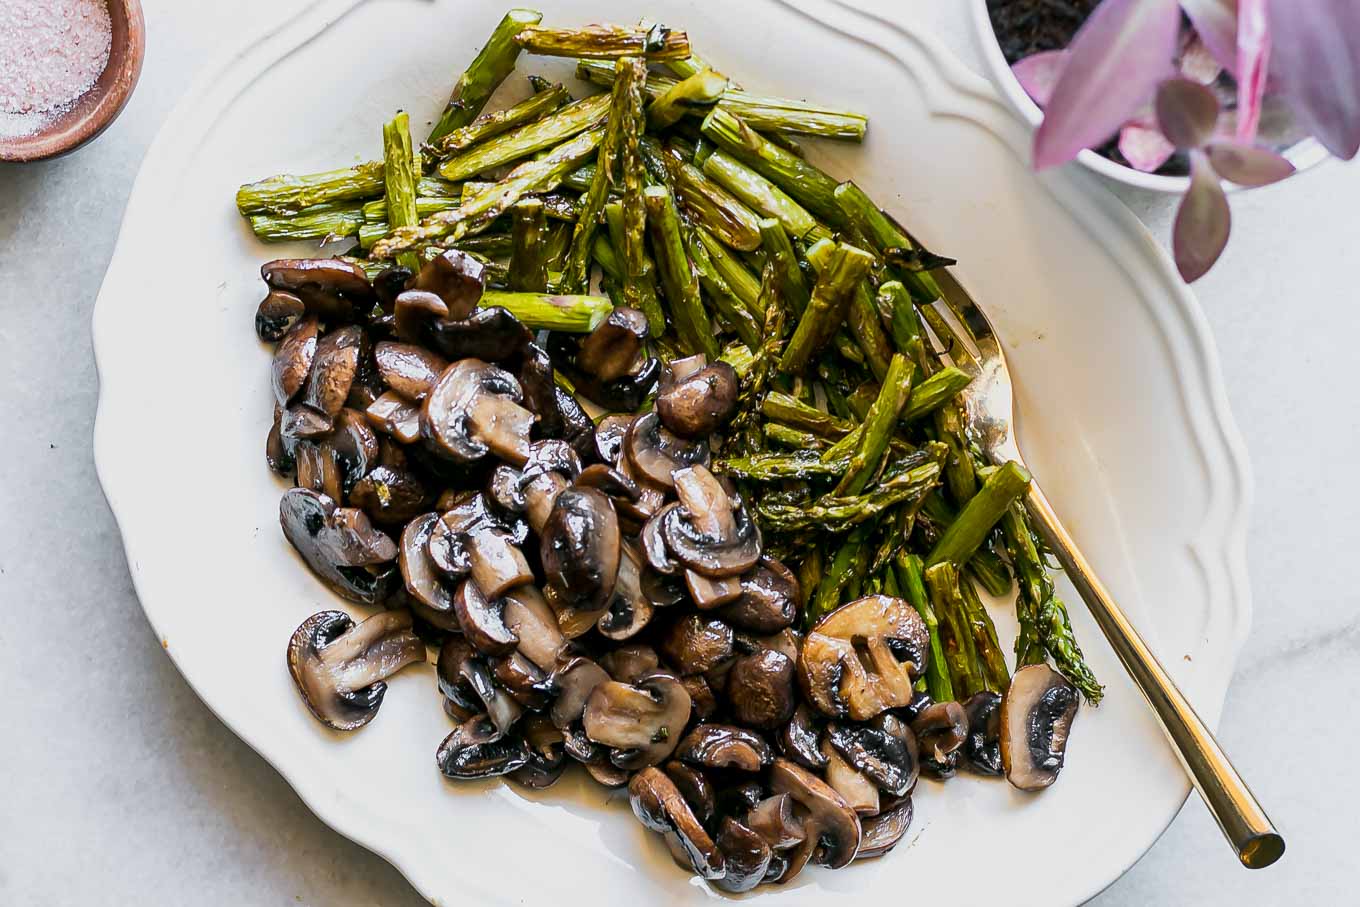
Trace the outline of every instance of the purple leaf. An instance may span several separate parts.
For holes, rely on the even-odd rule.
[[[1259,124],[1268,71],[1271,43],[1267,20],[1267,0],[1238,0],[1238,55],[1236,72],[1238,83],[1237,137],[1240,142],[1249,143],[1254,142]]]
[[[1218,259],[1227,243],[1231,227],[1231,215],[1227,199],[1218,177],[1204,152],[1195,149],[1191,154],[1191,184],[1181,204],[1174,224],[1173,241],[1174,258],[1182,278],[1189,284],[1203,276]]]
[[[1238,24],[1237,19],[1237,0],[1181,0],[1181,6],[1191,21],[1197,34],[1207,49],[1223,68],[1236,73]]]
[[[1213,135],[1218,120],[1219,106],[1217,98],[1211,90],[1198,82],[1182,78],[1175,78],[1164,81],[1158,89],[1155,105],[1157,119],[1162,132],[1168,140],[1180,150],[1187,150],[1205,145]]]
[[[1351,159],[1360,151],[1360,4],[1353,0],[1271,0],[1268,7],[1273,46],[1272,81],[1291,103],[1302,122],[1327,150],[1338,157]]]
[[[1183,76],[1205,85],[1211,85],[1218,79],[1224,68],[1199,38],[1195,36],[1182,51],[1180,63],[1180,71]]]
[[[1034,165],[1041,170],[1073,159],[1080,150],[1104,142],[1153,97],[1157,84],[1174,72],[1173,62],[1177,49],[1180,20],[1179,0],[1105,0],[1086,21],[1069,47],[1070,61],[1054,90],[1044,120],[1035,136]]]
[[[1048,105],[1055,87],[1068,63],[1069,53],[1064,50],[1035,53],[1018,61],[1012,67],[1012,71],[1021,86],[1040,108],[1044,108]]]
[[[1208,158],[1215,171],[1224,178],[1239,185],[1252,187],[1267,185],[1285,179],[1295,172],[1295,166],[1280,155],[1262,148],[1225,141],[1212,143],[1207,149]]]
[[[1133,168],[1142,172],[1152,173],[1159,169],[1174,154],[1175,148],[1154,126],[1133,122],[1121,128],[1118,146],[1120,152]]]

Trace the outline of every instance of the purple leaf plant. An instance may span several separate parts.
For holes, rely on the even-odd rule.
[[[1178,150],[1190,159],[1190,180],[1175,221],[1172,246],[1178,270],[1188,283],[1200,278],[1214,265],[1227,243],[1232,220],[1223,181],[1254,188],[1283,180],[1294,172],[1293,164],[1257,140],[1266,97],[1281,99],[1301,125],[1335,156],[1351,160],[1360,150],[1360,0],[1104,0],[1091,14],[1065,50],[1037,53],[1018,61],[1012,69],[1020,84],[1046,113],[1034,142],[1033,163],[1038,170],[1071,161],[1083,149],[1097,147],[1117,134],[1119,151],[1135,170],[1158,171]],[[1212,87],[1226,71],[1236,84],[1236,101],[1226,110]]]

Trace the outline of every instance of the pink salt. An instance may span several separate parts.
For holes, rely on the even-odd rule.
[[[0,0],[0,137],[18,137],[36,132],[65,112],[92,87],[109,62],[112,28],[106,0]]]

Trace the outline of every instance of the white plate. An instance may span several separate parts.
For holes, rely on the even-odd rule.
[[[600,790],[571,781],[538,795],[497,783],[448,785],[433,767],[434,748],[448,731],[429,668],[399,674],[374,725],[352,735],[330,734],[306,714],[283,667],[284,642],[306,615],[338,604],[296,559],[277,528],[279,484],[262,462],[271,409],[267,355],[251,331],[260,262],[290,250],[257,244],[232,207],[237,184],[275,172],[319,170],[379,155],[379,123],[404,106],[418,125],[433,116],[457,73],[503,11],[505,1],[326,0],[312,3],[206,73],[166,123],[142,167],[95,314],[94,337],[103,386],[94,446],[100,475],[122,529],[137,593],[169,654],[210,708],[283,774],[316,813],[340,832],[390,859],[423,894],[440,903],[686,904],[717,896],[673,867],[660,842]],[[1250,618],[1243,542],[1250,481],[1203,319],[1156,244],[1089,176],[1071,169],[1038,179],[1025,168],[1028,131],[985,84],[912,27],[905,11],[893,25],[825,0],[653,1],[647,14],[689,29],[700,51],[752,89],[818,99],[866,111],[873,120],[867,145],[813,148],[833,173],[853,176],[931,246],[960,259],[959,274],[995,319],[1011,354],[1020,389],[1024,448],[1069,525],[1201,712],[1213,723]],[[1079,716],[1061,783],[1039,797],[971,777],[921,785],[910,839],[889,857],[838,872],[810,871],[776,896],[780,903],[821,904],[827,892],[919,897],[923,889],[978,903],[1066,905],[1091,897],[1133,863],[1172,820],[1188,788],[1148,713],[1069,589],[1076,628],[1109,692],[1104,705]],[[624,0],[553,0],[544,4],[550,22],[634,21],[640,7]],[[998,608],[1003,634],[1015,626]]]

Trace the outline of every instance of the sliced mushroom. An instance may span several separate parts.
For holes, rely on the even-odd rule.
[[[595,455],[595,425],[591,418],[574,396],[559,387],[554,387],[554,396],[562,424],[561,438],[566,441],[582,459],[592,459]]]
[[[302,300],[309,315],[314,315],[332,323],[353,321],[372,304],[375,297],[371,286],[362,268],[357,265],[337,259],[280,259],[263,264],[260,274],[271,289],[291,292]]]
[[[957,702],[949,701],[934,704],[923,711],[911,724],[911,729],[917,739],[922,759],[942,763],[963,746],[967,739],[968,723],[963,707]]]
[[[1056,780],[1063,766],[1067,741],[1079,707],[1079,698],[1074,686],[1049,666],[1040,664],[1023,667],[1016,672],[1001,703],[1001,756],[1007,779],[1019,790],[1034,791],[1048,787]]]
[[[368,423],[364,413],[351,408],[343,408],[334,420],[334,431],[328,441],[336,456],[344,474],[345,489],[352,489],[378,462],[381,449],[377,437]]]
[[[632,684],[643,677],[660,670],[659,657],[654,649],[646,645],[632,643],[617,647],[601,656],[599,663],[615,681]]]
[[[428,608],[445,615],[452,617],[454,606],[454,591],[437,570],[428,553],[430,536],[435,526],[440,524],[439,514],[429,513],[412,520],[403,531],[399,547],[399,565],[405,586],[410,595]]]
[[[384,525],[405,523],[426,510],[429,506],[430,494],[416,473],[409,469],[394,469],[382,464],[370,470],[367,475],[355,484],[350,495],[351,503],[363,509],[374,521]]]
[[[588,487],[595,488],[614,499],[628,501],[637,501],[642,493],[636,482],[612,467],[604,464],[593,464],[581,471],[575,483],[579,487]]]
[[[732,366],[725,362],[717,361],[684,378],[663,386],[657,396],[656,411],[664,427],[682,438],[702,439],[722,429],[736,412],[739,390],[738,376]]]
[[[349,600],[365,604],[375,604],[385,599],[392,585],[392,571],[374,572],[363,568],[389,563],[398,555],[397,546],[389,537],[373,528],[366,515],[360,510],[338,507],[331,497],[306,489],[296,488],[284,493],[280,503],[280,521],[285,536],[316,574],[336,593]]]
[[[810,771],[820,771],[825,768],[826,758],[822,755],[819,743],[821,732],[817,716],[805,704],[798,704],[792,717],[778,737],[780,750],[787,757]]]
[[[662,768],[680,791],[700,822],[707,827],[717,812],[717,796],[712,784],[700,769],[672,759]]]
[[[536,532],[541,532],[551,513],[555,499],[581,471],[579,458],[570,446],[559,440],[538,441],[530,445],[528,457],[523,468],[518,470],[508,466],[498,466],[493,474],[489,494],[492,500],[504,510],[515,513],[524,513],[531,528]]]
[[[724,858],[725,871],[721,878],[714,880],[715,887],[730,893],[742,893],[753,889],[763,881],[768,871],[773,854],[770,845],[754,830],[729,816],[722,819],[716,841],[717,845]]]
[[[293,680],[307,707],[320,722],[336,730],[354,730],[370,722],[376,715],[387,689],[386,679],[408,665],[425,660],[425,645],[413,634],[410,612],[392,611],[380,613],[358,625],[342,611],[324,611],[310,617],[299,626],[290,639],[287,652],[287,663]]]
[[[505,623],[503,601],[499,599],[488,600],[481,592],[474,580],[468,579],[461,583],[453,600],[458,622],[468,642],[479,651],[488,655],[502,655],[513,651],[519,640]]]
[[[541,533],[540,557],[548,584],[549,599],[561,616],[565,609],[578,609],[594,614],[603,611],[612,597],[617,580],[621,555],[621,544],[617,518],[612,501],[598,490],[572,488],[559,494],[554,502],[550,516]]]
[[[663,427],[656,413],[648,413],[637,417],[629,428],[624,444],[624,451],[630,463],[647,482],[666,488],[674,487],[672,475],[675,471],[697,465],[707,466],[710,456],[709,447],[706,441],[685,441]]]
[[[413,270],[401,265],[391,265],[380,272],[373,278],[372,283],[373,289],[378,302],[383,312],[390,314],[394,311],[396,297],[403,292],[414,275]]]
[[[903,738],[878,727],[859,725],[849,725],[833,722],[827,727],[827,740],[840,756],[881,790],[894,797],[906,796],[914,787],[919,769],[917,749]]]
[[[421,346],[405,343],[385,341],[374,346],[374,357],[379,375],[386,385],[410,401],[421,402],[428,395],[449,365],[443,358]]]
[[[662,533],[671,555],[690,569],[705,576],[717,578],[739,576],[755,566],[761,554],[761,536],[739,499],[729,495],[717,478],[702,465],[676,470],[672,478],[682,506],[668,512],[662,523]],[[735,593],[741,595],[739,583]]]
[[[581,340],[575,359],[575,365],[601,382],[609,382],[633,372],[649,332],[645,315],[636,309],[620,307],[615,309],[591,333]]]
[[[709,577],[691,570],[685,570],[684,577],[686,586],[696,607],[702,611],[712,610],[726,604],[731,603],[741,597],[742,592],[739,578],[732,576],[716,578]]]
[[[447,317],[453,319],[464,319],[473,313],[482,297],[486,281],[486,267],[470,254],[457,250],[447,250],[424,264],[410,284],[411,289],[433,293],[447,306]]]
[[[1001,706],[1002,697],[993,691],[981,691],[962,703],[968,722],[967,738],[962,751],[965,765],[978,774],[993,776],[1001,775],[1003,770],[1000,748]]]
[[[556,670],[559,656],[567,642],[558,627],[555,616],[536,587],[526,584],[508,592],[503,599],[503,621],[518,641],[517,650],[542,670],[550,672]]]
[[[583,656],[571,660],[554,672],[552,679],[553,685],[560,691],[551,708],[550,715],[555,726],[564,730],[581,721],[588,702],[597,686],[610,681],[609,675],[595,662]]]
[[[659,769],[652,767],[638,772],[629,783],[630,804],[635,815],[644,826],[654,831],[677,838],[694,871],[702,877],[710,880],[719,878],[725,873],[725,862],[721,852],[705,830],[673,781]]]
[[[736,601],[722,607],[717,615],[735,627],[761,634],[772,634],[792,625],[796,617],[801,599],[800,587],[794,574],[780,562],[770,557],[763,557],[753,569],[740,578],[741,595]]]
[[[530,761],[531,752],[527,743],[519,736],[503,734],[487,716],[479,715],[463,723],[445,738],[437,750],[436,761],[440,771],[447,777],[454,779],[482,779],[508,774],[522,768]]]
[[[294,450],[298,487],[312,490],[323,494],[338,502],[343,500],[343,486],[342,471],[333,450],[325,444],[320,445],[304,440],[297,443]]]
[[[545,789],[555,783],[561,776],[566,766],[566,758],[563,735],[543,715],[531,714],[526,716],[521,731],[524,740],[528,747],[529,757],[525,764],[511,773],[511,779],[528,788],[538,790]]]
[[[421,439],[420,419],[421,409],[391,390],[379,396],[365,411],[365,416],[374,429],[392,437],[404,444],[413,444]]]
[[[281,432],[282,410],[276,406],[274,420],[266,441],[266,461],[269,467],[278,474],[286,476],[292,473],[295,466],[295,457],[283,440]]]
[[[618,767],[633,769],[659,764],[674,751],[689,717],[691,704],[688,693],[675,676],[659,672],[630,685],[607,680],[594,688],[586,705],[583,717],[586,734],[592,741],[613,748],[612,760]]]
[[[484,712],[502,733],[508,733],[523,714],[523,709],[517,701],[494,683],[490,667],[486,660],[457,636],[447,639],[441,649],[436,669],[441,689],[447,697],[465,706],[475,706],[478,699]]]
[[[464,320],[435,320],[428,325],[429,343],[450,361],[471,358],[492,362],[507,362],[520,359],[533,341],[533,336],[513,314],[501,307],[478,308]]]
[[[794,802],[790,794],[784,793],[762,799],[747,815],[746,823],[762,837],[772,849],[781,850],[795,846],[803,841],[806,835],[801,822],[794,813]]]
[[[654,611],[651,603],[643,593],[641,586],[641,557],[633,546],[625,543],[621,545],[621,553],[614,593],[604,614],[599,617],[596,623],[597,630],[608,639],[620,641],[632,638],[642,631],[651,621]]]
[[[316,317],[305,317],[295,323],[286,333],[276,348],[272,362],[272,386],[276,402],[286,408],[290,402],[302,389],[312,368],[318,342],[320,326]]]
[[[631,776],[628,770],[622,769],[607,762],[593,762],[585,764],[586,771],[596,782],[607,788],[619,788],[628,784]]]
[[[271,290],[258,307],[255,322],[256,331],[261,340],[269,342],[278,342],[305,313],[305,306],[299,297],[289,292],[278,290]]]
[[[797,702],[795,687],[795,662],[782,653],[767,649],[736,657],[728,674],[725,696],[733,716],[740,724],[763,730],[773,730],[786,724],[793,715]]]
[[[845,866],[852,860],[860,845],[861,826],[857,815],[837,792],[810,772],[783,758],[776,758],[770,771],[770,787],[774,794],[788,793],[806,812],[804,826],[809,840],[817,842],[820,847],[819,862],[833,869]],[[792,876],[786,876],[780,881],[787,881]]]
[[[517,544],[514,532],[492,514],[482,495],[472,495],[448,511],[442,518],[448,532],[438,536],[438,540],[447,550],[435,553],[435,560],[442,568],[455,573],[469,573],[488,600],[497,601],[512,589],[534,582],[533,572]]]
[[[731,725],[702,723],[693,728],[680,743],[676,751],[676,757],[685,762],[717,769],[730,768],[748,772],[755,772],[770,764],[774,757],[773,752],[766,741],[753,731]]]
[[[820,746],[822,753],[827,759],[825,774],[826,783],[835,790],[859,816],[875,816],[880,810],[880,802],[878,790],[874,783],[841,757],[829,741],[824,739]]]
[[[525,708],[540,711],[548,706],[556,692],[546,674],[531,661],[516,650],[506,656],[489,658],[489,666],[495,682]]]
[[[681,675],[701,674],[731,657],[733,649],[733,633],[730,627],[717,619],[709,619],[697,614],[689,614],[676,621],[660,639],[659,648],[669,663],[676,667]]]
[[[478,359],[467,358],[456,362],[445,371],[425,401],[422,410],[422,432],[436,444],[441,452],[459,462],[471,463],[492,452],[501,459],[518,466],[527,461],[529,450],[529,432],[533,422],[533,414],[517,404],[522,394],[512,374]]]
[[[400,293],[395,297],[393,323],[395,333],[401,340],[415,344],[423,344],[428,341],[432,325],[449,317],[449,308],[437,294],[423,290],[411,289]]]
[[[928,636],[920,615],[906,601],[889,596],[871,595],[841,606],[817,622],[805,639],[799,661],[799,677],[805,697],[826,715],[865,721],[888,709],[909,705],[913,696],[913,674],[923,670]],[[899,652],[908,660],[899,661]]]
[[[674,359],[667,364],[662,377],[663,387],[672,385],[686,379],[707,366],[707,357],[701,353],[686,357]]]
[[[639,537],[640,545],[649,569],[658,574],[669,577],[683,576],[683,567],[670,556],[662,532],[662,520],[671,509],[677,508],[680,504],[672,503],[663,508],[646,522]]]
[[[876,816],[867,818],[862,821],[862,841],[854,860],[870,859],[884,855],[894,848],[901,840],[910,826],[914,811],[912,800],[908,797],[892,808],[885,809]]]
[[[622,458],[625,439],[635,419],[633,415],[613,414],[602,419],[594,433],[594,447],[599,460],[603,463],[617,466]]]
[[[705,720],[713,716],[717,711],[718,706],[716,697],[703,675],[699,674],[683,676],[681,681],[691,696],[693,716],[700,720]]]
[[[348,326],[324,335],[317,342],[314,358],[302,399],[304,404],[332,419],[338,414],[345,403],[358,370],[359,361],[368,340],[358,326]]]

